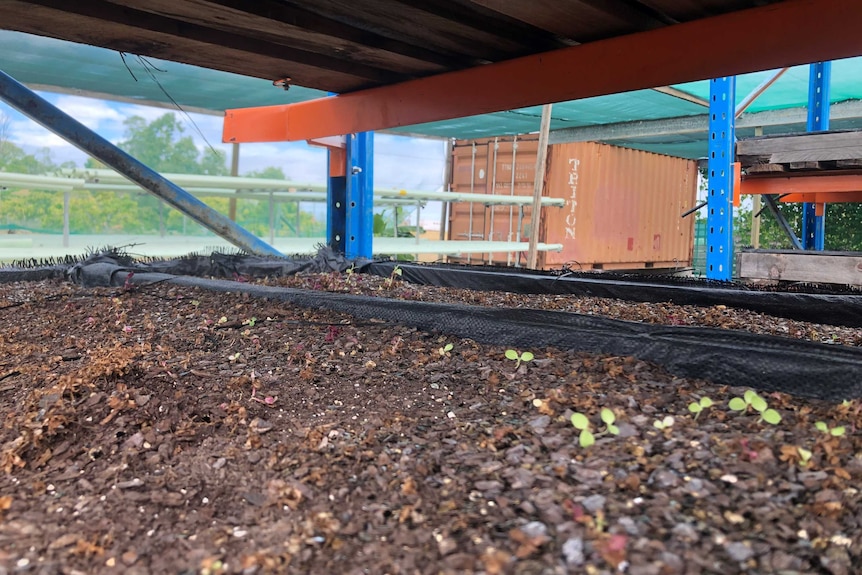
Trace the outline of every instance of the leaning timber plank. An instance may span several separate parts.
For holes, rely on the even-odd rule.
[[[742,252],[740,256],[740,277],[750,279],[763,279],[787,281],[819,283],[828,283],[844,285],[862,285],[862,254],[820,254],[809,252],[790,253]]]
[[[737,154],[742,162],[742,157],[753,156],[758,157],[762,160],[768,157],[768,163],[782,163],[855,159],[862,158],[862,131],[842,131],[840,132],[822,132],[799,135],[775,137],[764,137],[741,140],[737,143]]]

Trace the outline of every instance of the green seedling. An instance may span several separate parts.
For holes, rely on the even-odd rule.
[[[703,397],[697,402],[692,402],[688,407],[689,411],[694,414],[695,421],[703,411],[705,409],[713,406],[713,401],[707,397]]]
[[[587,416],[581,413],[574,413],[571,417],[571,421],[574,427],[580,431],[579,439],[579,443],[581,447],[585,448],[589,447],[595,443],[596,434],[591,431],[591,425]],[[601,418],[606,427],[605,431],[598,435],[610,434],[611,435],[619,435],[620,431],[615,424],[615,414],[610,408],[603,408],[600,413]]]
[[[528,351],[523,352],[519,355],[517,351],[512,349],[508,349],[505,353],[505,357],[510,360],[517,362],[515,368],[518,369],[522,362],[528,362],[534,360],[534,354]]]
[[[252,318],[247,319],[242,322],[242,326],[243,325],[251,327],[254,327],[257,320],[257,318],[255,317],[250,317]]]
[[[400,266],[396,265],[393,269],[390,275],[386,281],[387,283],[387,287],[390,288],[393,286],[396,277],[400,277],[403,275],[403,271]]]
[[[615,421],[615,415],[612,410],[607,408],[602,408],[600,416],[604,424],[605,423],[607,432],[612,435],[619,435],[620,432],[618,427],[614,425]]]
[[[801,447],[797,447],[797,451],[800,459],[800,463],[799,463],[801,467],[807,467],[810,463],[813,453],[809,450],[805,449]]]
[[[447,343],[446,345],[438,349],[438,352],[440,356],[444,356],[454,348],[453,344],[451,343]]]
[[[743,412],[750,407],[759,413],[760,417],[759,421],[765,421],[776,426],[782,420],[781,416],[776,410],[769,408],[766,401],[753,390],[747,390],[742,398],[737,397],[730,400],[729,405],[731,410]]]
[[[673,416],[668,415],[661,420],[655,420],[653,424],[654,427],[660,430],[668,429],[672,427],[675,421]]]
[[[586,415],[579,413],[574,413],[571,417],[571,421],[574,427],[580,431],[579,438],[579,445],[583,448],[587,448],[595,444],[595,437],[590,429],[590,423]]]
[[[817,421],[815,424],[815,428],[820,431],[831,436],[836,437],[840,437],[844,435],[846,431],[845,426],[838,426],[831,429],[824,421]]]

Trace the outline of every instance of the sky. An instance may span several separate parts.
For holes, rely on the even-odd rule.
[[[94,99],[71,95],[38,92],[47,100],[108,140],[115,143],[124,138],[124,120],[137,114],[150,122],[166,113],[175,113],[186,130],[184,135],[192,136],[200,152],[210,145],[225,152],[230,159],[231,145],[221,144],[222,117],[199,114],[185,114],[161,108]],[[375,133],[374,175],[376,188],[389,188],[431,191],[442,189],[445,165],[445,145],[443,141]],[[326,176],[326,152],[322,149],[309,146],[305,142],[241,144],[239,174],[274,166],[281,168],[290,180],[302,183],[324,184]],[[47,147],[55,164],[70,161],[82,166],[87,158],[86,154],[5,104],[0,102],[0,113],[8,118],[8,138],[29,153],[33,153]]]

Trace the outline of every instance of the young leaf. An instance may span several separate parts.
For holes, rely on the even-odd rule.
[[[582,448],[586,448],[591,446],[595,444],[595,438],[593,434],[588,430],[585,429],[581,431],[579,438],[579,443]]]
[[[664,424],[659,420],[655,420],[653,424],[654,427],[661,430],[665,428]]]
[[[669,415],[667,417],[666,415],[662,421],[664,427],[669,427],[673,425],[675,421],[674,417]]]
[[[763,413],[767,408],[767,402],[760,396],[755,394],[750,403],[753,408],[758,412]]]
[[[829,431],[828,427],[826,423],[822,421],[817,421],[815,424],[815,428],[820,431],[824,433],[828,433]]]
[[[507,349],[505,353],[505,357],[510,360],[517,361],[519,358],[518,354],[515,350],[511,349]]]
[[[830,434],[833,436],[838,437],[843,436],[845,433],[845,427],[843,426],[839,426],[830,430]]]
[[[532,352],[526,351],[521,354],[520,359],[521,361],[526,362],[532,361],[534,359],[534,355]]]
[[[765,409],[762,413],[762,417],[764,421],[771,424],[776,425],[782,420],[781,416],[776,410],[772,409]]]
[[[811,451],[798,446],[797,450],[799,454],[800,458],[803,463],[807,463],[811,459],[812,455]]]
[[[574,413],[571,417],[571,421],[573,425],[576,429],[583,430],[588,429],[590,424],[588,418],[584,414],[580,413]]]
[[[702,397],[704,398],[701,398],[699,403],[702,408],[708,408],[713,406],[713,402],[710,398],[706,397]]]
[[[607,431],[612,435],[619,435],[620,431],[618,427],[612,424],[608,424],[607,427]]]
[[[753,390],[748,390],[744,393],[743,397],[744,401],[748,404],[752,404],[754,398],[757,397],[757,393]]]
[[[691,402],[688,407],[689,411],[693,413],[698,414],[702,411],[703,407],[698,403],[694,402]]]
[[[728,405],[731,410],[738,411],[744,411],[747,407],[747,403],[741,398],[736,397],[736,398],[731,399]]]
[[[613,411],[608,408],[603,408],[601,411],[601,420],[608,426],[612,425],[615,421],[615,415]]]
[[[452,343],[447,343],[444,347],[444,352],[448,352],[452,350],[454,346],[453,345]]]

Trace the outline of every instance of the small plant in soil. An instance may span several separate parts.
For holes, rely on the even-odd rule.
[[[505,357],[510,360],[516,361],[515,369],[519,368],[522,362],[528,362],[534,360],[534,355],[532,352],[526,351],[520,354],[515,350],[509,349],[505,351]]]
[[[449,353],[454,347],[452,343],[447,343],[446,345],[438,349],[438,352],[441,357],[444,356],[448,355]]]
[[[738,397],[731,399],[729,403],[729,409],[736,411],[745,412],[750,408],[754,410],[760,414],[759,422],[764,421],[771,424],[776,425],[782,420],[781,416],[776,410],[769,408],[767,402],[753,390],[747,390],[744,394],[742,398]]]
[[[799,463],[800,467],[808,467],[808,466],[813,455],[811,451],[801,447],[797,447],[797,451],[799,458]]]
[[[815,424],[815,428],[820,431],[831,436],[836,437],[840,437],[844,435],[846,431],[845,426],[838,426],[830,428],[824,421],[817,421]]]
[[[689,411],[694,414],[694,419],[697,420],[701,413],[706,409],[710,407],[714,404],[712,400],[707,397],[703,397],[697,402],[692,402],[688,407]]]
[[[391,289],[393,287],[396,277],[399,278],[403,276],[403,271],[400,266],[396,265],[393,269],[386,281],[387,288]]]
[[[664,418],[660,420],[655,420],[652,425],[657,429],[661,430],[670,429],[673,425],[675,421],[673,416],[668,415],[664,417]]]
[[[581,447],[586,448],[592,446],[595,442],[597,434],[599,436],[608,434],[613,435],[619,435],[620,431],[615,424],[616,418],[612,410],[604,407],[601,411],[600,416],[606,427],[605,431],[594,435],[591,429],[591,425],[587,416],[581,413],[576,413],[572,414],[571,419],[572,425],[580,431],[579,438],[579,443]]]
[[[243,320],[242,325],[250,327],[254,327],[257,320],[257,318],[255,317],[251,317],[251,318]]]

